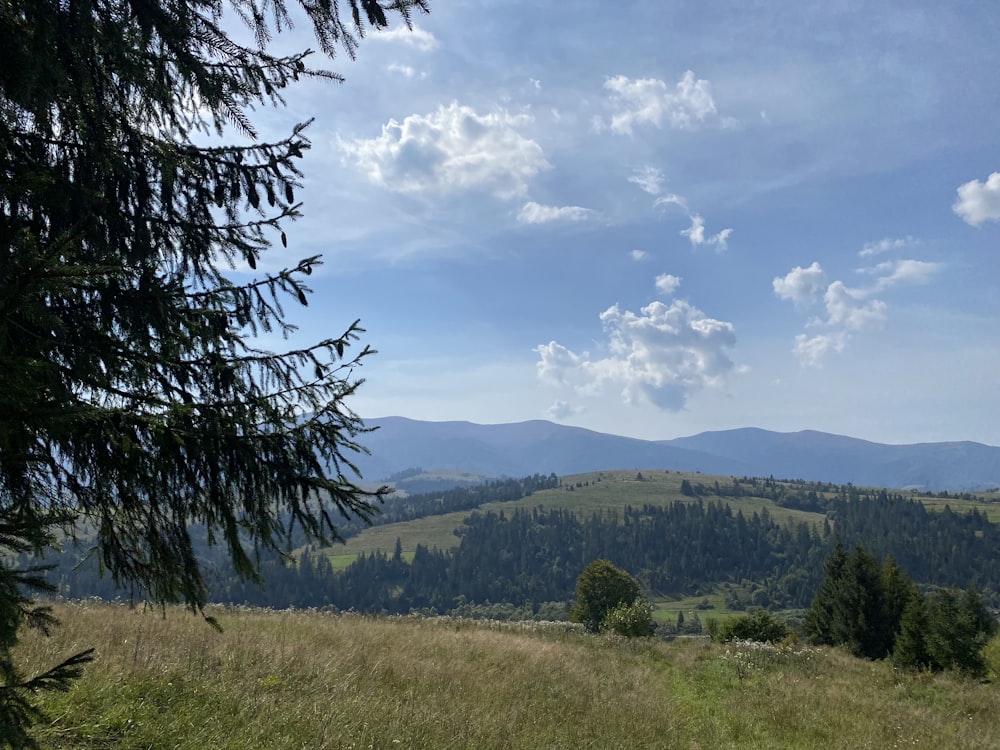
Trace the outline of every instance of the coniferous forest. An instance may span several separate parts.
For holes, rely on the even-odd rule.
[[[564,616],[580,572],[594,559],[604,558],[633,574],[650,596],[688,596],[712,593],[722,584],[730,584],[729,608],[802,609],[808,607],[823,580],[823,563],[838,541],[849,549],[861,544],[879,558],[891,557],[917,584],[926,587],[976,588],[996,607],[1000,577],[1000,526],[978,511],[931,510],[918,500],[884,490],[749,478],[710,484],[683,482],[678,500],[582,514],[566,508],[522,507],[496,510],[497,504],[561,486],[558,477],[538,475],[517,480],[499,480],[472,487],[388,500],[376,525],[473,509],[455,531],[457,545],[445,550],[418,544],[413,555],[404,555],[398,542],[394,551],[370,551],[336,572],[325,551],[307,545],[284,557],[273,553],[261,557],[262,584],[236,577],[217,550],[202,543],[198,546],[207,568],[213,601],[271,607],[327,607],[389,613],[462,611],[472,605],[506,604],[523,614],[547,617]],[[65,597],[128,597],[99,573],[97,561],[72,550],[50,560],[49,579]],[[741,496],[771,499],[774,508],[808,510],[817,521],[780,518],[765,507],[748,513],[739,507]],[[361,531],[357,522],[340,528],[345,537]],[[492,502],[488,511],[473,510]]]

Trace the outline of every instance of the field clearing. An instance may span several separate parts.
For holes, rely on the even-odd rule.
[[[943,512],[947,506],[955,513],[967,513],[974,509],[984,514],[993,523],[1000,523],[1000,500],[973,501],[956,498],[942,498],[921,496],[917,495],[912,498],[921,502],[930,510],[937,512]]]
[[[790,520],[822,523],[823,514],[779,507],[773,501],[760,497],[723,497],[707,494],[702,497],[683,496],[680,488],[683,480],[710,485],[718,479],[721,486],[731,483],[730,477],[715,477],[697,474],[643,470],[601,472],[563,477],[564,488],[538,491],[529,497],[509,502],[484,505],[483,510],[498,510],[502,508],[531,508],[542,506],[548,510],[566,509],[585,517],[595,512],[620,511],[627,505],[637,508],[647,505],[661,507],[675,503],[721,502],[731,506],[734,511],[741,510],[748,517],[765,509],[778,522]],[[565,488],[570,484],[575,488],[571,492]],[[640,481],[635,478],[639,473],[644,478]]]
[[[362,749],[663,748],[667,750],[824,748],[830,750],[938,747],[966,750],[1000,747],[1000,687],[942,676],[896,674],[888,664],[865,662],[828,648],[755,653],[751,667],[738,667],[733,649],[700,639],[625,641],[570,632],[559,626],[413,618],[386,618],[238,609],[212,609],[225,630],[218,634],[196,617],[175,608],[160,612],[90,602],[55,606],[63,623],[50,639],[28,632],[16,654],[28,674],[85,647],[96,646],[98,658],[68,692],[42,694],[49,721],[36,731],[43,748],[195,749],[252,750],[259,748]]]
[[[776,521],[802,521],[820,524],[825,516],[821,514],[777,507],[772,501],[757,497],[726,498],[707,495],[702,498],[684,496],[680,490],[682,481],[728,484],[732,478],[652,470],[595,472],[564,477],[562,488],[539,491],[518,500],[488,503],[481,506],[480,512],[495,512],[542,507],[548,510],[567,509],[585,518],[596,512],[621,511],[627,505],[638,508],[646,504],[661,507],[677,502],[724,502],[748,516],[766,509]],[[475,511],[469,510],[368,528],[345,543],[324,549],[335,569],[344,569],[360,555],[380,551],[391,554],[395,548],[396,538],[400,539],[404,555],[412,555],[418,544],[445,550],[457,547],[460,541],[454,532],[466,517]],[[641,482],[635,478],[640,472],[644,478]]]

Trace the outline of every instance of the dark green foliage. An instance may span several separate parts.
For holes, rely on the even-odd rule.
[[[724,643],[733,640],[745,640],[776,643],[782,641],[789,636],[791,632],[789,628],[784,622],[765,610],[756,611],[732,617],[721,623],[713,620],[710,629],[710,634],[715,641]]]
[[[938,589],[926,596],[918,595],[913,598],[905,611],[901,631],[894,653],[894,660],[901,667],[934,671],[953,670],[972,677],[986,677],[988,667],[983,651],[986,644],[997,631],[997,624],[984,605],[978,593],[970,589],[961,593],[947,589]]]
[[[952,670],[978,677],[987,673],[982,648],[998,628],[980,595],[971,588],[960,594],[954,590],[940,588],[925,597],[889,557],[878,570],[875,557],[860,545],[852,555],[846,555],[839,540],[824,566],[825,578],[804,620],[803,632],[815,643],[843,646],[856,656],[878,659],[891,655],[898,666],[911,669]]]
[[[286,224],[298,216],[299,161],[309,146],[302,123],[276,142],[258,142],[248,112],[259,106],[282,105],[281,91],[301,76],[339,77],[305,67],[306,52],[277,57],[268,51],[273,34],[291,25],[283,0],[234,0],[227,6],[251,28],[257,46],[243,46],[226,35],[222,4],[205,0],[92,0],[10,0],[0,5],[0,395],[0,547],[37,556],[59,530],[93,529],[94,556],[116,582],[158,602],[183,601],[199,611],[209,593],[193,544],[190,524],[199,524],[208,542],[220,544],[240,576],[256,577],[258,552],[284,549],[292,528],[316,538],[335,537],[340,514],[368,517],[383,493],[361,489],[352,461],[365,427],[344,403],[361,383],[350,374],[372,350],[351,351],[363,329],[350,323],[342,334],[294,350],[270,352],[253,345],[257,332],[291,332],[283,304],[308,304],[305,278],[319,261],[316,257],[246,283],[225,275],[234,263],[254,268],[275,239],[287,246]],[[339,48],[352,56],[367,27],[385,27],[389,10],[408,22],[411,8],[425,9],[424,0],[395,0],[386,4],[349,0],[351,21],[343,23],[336,3],[300,2],[324,53],[332,56]],[[19,626],[33,621],[20,586],[0,586],[0,660],[6,663]],[[41,686],[5,671],[1,722],[14,732],[33,718],[13,696]],[[81,663],[73,658],[53,670],[52,681],[61,685]]]
[[[589,564],[579,576],[576,588],[576,601],[570,616],[572,621],[582,623],[588,631],[595,633],[600,631],[602,625],[610,612],[621,605],[631,605],[640,598],[640,587],[631,575],[606,560],[598,559]]]
[[[923,595],[915,591],[904,609],[901,620],[900,629],[894,644],[893,660],[896,665],[904,669],[923,670],[931,668],[932,660],[927,645],[927,636],[929,628],[926,605]]]
[[[894,639],[902,613],[901,602],[906,600],[905,594],[899,592],[908,586],[895,563],[887,562],[881,570],[872,553],[859,545],[851,555],[847,555],[838,540],[824,567],[825,577],[806,615],[803,625],[804,634],[814,643],[845,646],[852,654],[873,659],[883,658],[892,652]],[[888,582],[894,587],[890,597],[882,581]]]

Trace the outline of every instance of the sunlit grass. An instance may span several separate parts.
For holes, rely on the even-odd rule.
[[[88,603],[58,605],[63,624],[50,640],[30,634],[19,649],[19,658],[39,669],[83,647],[96,646],[98,659],[68,693],[43,697],[53,723],[39,729],[45,748],[682,748],[840,748],[946,747],[960,750],[1000,747],[1000,687],[949,678],[896,674],[888,664],[864,662],[825,648],[801,658],[767,661],[741,676],[723,647],[706,641],[615,641],[566,631],[566,627],[414,618],[372,618],[311,613],[221,609],[215,612],[226,631],[220,634],[182,610],[144,612],[120,606]]]

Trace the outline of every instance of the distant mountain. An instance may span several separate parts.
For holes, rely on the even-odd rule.
[[[376,480],[413,467],[453,469],[497,476],[523,476],[536,473],[571,474],[603,469],[642,468],[681,469],[719,474],[743,473],[742,465],[727,458],[660,443],[604,434],[580,428],[564,426],[540,420],[508,424],[482,425],[465,422],[427,422],[398,417],[365,420],[366,426],[379,427],[375,432],[365,435],[361,442],[371,450],[372,455],[359,457],[358,462],[366,480]]]
[[[522,476],[535,473],[571,474],[606,469],[667,469],[729,475],[770,476],[884,487],[961,490],[1000,487],[1000,448],[971,442],[929,443],[909,445],[888,445],[814,431],[780,433],[751,428],[712,432],[672,440],[648,441],[606,434],[539,420],[510,424],[482,425],[465,422],[426,422],[397,417],[366,420],[367,426],[379,428],[362,439],[373,455],[359,457],[358,463],[367,481],[380,480],[408,468],[449,469],[495,476]]]
[[[765,470],[777,477],[810,479],[867,486],[906,488],[965,490],[1000,487],[1000,448],[969,441],[889,445],[809,430],[792,433],[780,433],[751,428],[717,432],[707,432],[661,443],[728,457],[752,467],[758,476]]]

